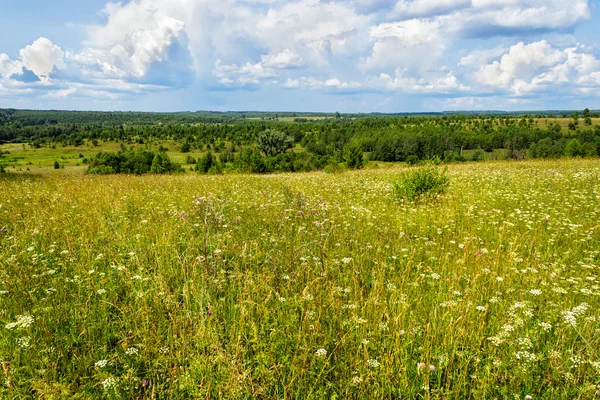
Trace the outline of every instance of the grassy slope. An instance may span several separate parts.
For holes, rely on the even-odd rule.
[[[393,167],[333,175],[319,173],[266,176],[74,176],[61,172],[40,176],[3,176],[0,182],[0,261],[0,397],[69,397],[77,393],[86,397],[255,398],[522,398],[526,395],[549,399],[593,398],[597,389],[600,360],[594,350],[600,347],[598,299],[600,160],[501,162],[450,166],[451,190],[439,203],[414,206],[392,202],[391,185],[403,168]],[[563,313],[586,303],[575,315],[576,328],[566,323]],[[21,318],[21,326],[5,328],[25,314],[35,317],[31,325]]]

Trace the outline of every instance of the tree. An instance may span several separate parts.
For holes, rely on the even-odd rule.
[[[358,143],[352,143],[347,145],[345,149],[345,160],[349,168],[359,169],[363,167],[364,163],[363,156],[363,151],[362,146]]]
[[[191,147],[190,143],[186,141],[182,146],[180,150],[181,150],[181,153],[189,153],[191,151]]]
[[[257,141],[258,146],[259,150],[263,152],[265,156],[270,157],[275,156],[279,154],[284,153],[293,146],[293,138],[280,131],[268,129],[259,134]]]
[[[204,155],[201,159],[199,159],[196,165],[196,170],[202,173],[222,173],[222,166],[210,151]]]
[[[586,118],[590,117],[590,112],[589,108],[586,108],[582,113],[582,117],[585,118]]]
[[[580,142],[576,139],[573,139],[566,145],[565,150],[565,155],[568,157],[579,157],[584,156],[585,152],[584,153],[584,148]]]
[[[154,174],[162,174],[166,172],[166,170],[163,165],[164,164],[163,160],[162,153],[156,153],[154,157],[150,168],[150,172]]]
[[[60,165],[57,160],[56,162],[55,160],[54,165],[54,169],[60,169]]]

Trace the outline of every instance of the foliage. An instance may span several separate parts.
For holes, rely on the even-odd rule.
[[[355,169],[361,169],[364,165],[363,154],[363,150],[362,146],[358,143],[351,143],[345,147],[345,156],[346,164],[348,168]]]
[[[135,174],[140,175],[149,173],[156,174],[160,174],[176,172],[182,172],[181,166],[171,161],[167,154],[160,152],[155,153],[146,151],[128,151],[119,153],[103,152],[96,155],[90,162],[88,173],[101,175],[112,174]]]
[[[394,194],[397,199],[407,200],[413,202],[435,199],[440,195],[444,193],[449,185],[450,181],[446,174],[447,167],[443,170],[433,165],[428,165],[412,171],[403,173],[398,181],[394,183]]]
[[[186,141],[187,142],[184,142],[180,149],[181,153],[189,153],[191,151],[191,147],[190,143]]]
[[[268,157],[277,156],[277,155],[285,152],[293,146],[294,140],[293,138],[280,131],[268,129],[259,134],[257,141],[258,149],[264,153]]]
[[[204,155],[201,159],[199,159],[196,165],[196,170],[202,173],[208,174],[206,173],[215,174],[222,173],[222,167],[218,160],[214,157],[213,153],[209,151],[209,152]]]

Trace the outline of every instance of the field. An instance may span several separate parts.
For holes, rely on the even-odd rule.
[[[88,176],[59,171],[43,175],[0,174],[0,398],[260,398],[265,399],[402,398],[447,399],[478,398],[591,399],[600,396],[599,276],[600,246],[600,160],[558,160],[459,164],[449,166],[450,188],[440,200],[418,204],[395,202],[391,186],[407,167],[393,166],[337,174],[309,173],[266,175]]]

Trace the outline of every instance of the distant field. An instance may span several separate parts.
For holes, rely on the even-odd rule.
[[[416,204],[394,201],[392,186],[408,168],[397,165],[339,174],[307,173],[269,175],[73,176],[68,169],[38,175],[0,174],[0,398],[131,398],[328,399],[365,398],[482,399],[597,399],[600,369],[600,159],[452,164],[447,173],[451,181],[447,194],[437,201]],[[70,149],[65,164],[74,165],[80,152],[87,157],[98,149]],[[42,149],[32,153],[45,169],[53,158]],[[19,145],[10,149],[20,155]]]
[[[120,144],[115,142],[101,142],[98,146],[94,147],[87,145],[75,147],[76,146],[57,146],[53,149],[44,147],[39,149],[32,148],[29,144],[8,144],[0,145],[0,151],[7,151],[11,154],[5,155],[0,159],[0,163],[8,165],[7,171],[18,172],[24,172],[41,173],[56,172],[53,167],[55,160],[68,171],[75,172],[82,172],[88,167],[82,163],[85,158],[90,159],[100,152],[118,152],[120,149]],[[160,145],[155,145],[149,146],[148,149],[154,151],[161,145],[169,149],[167,153],[172,160],[181,164],[188,168],[192,166],[185,163],[187,155],[198,159],[207,152],[197,152],[181,153],[179,150],[182,144],[171,141],[162,141]],[[147,149],[144,145],[133,144],[125,146],[128,148],[132,147],[135,149]]]

